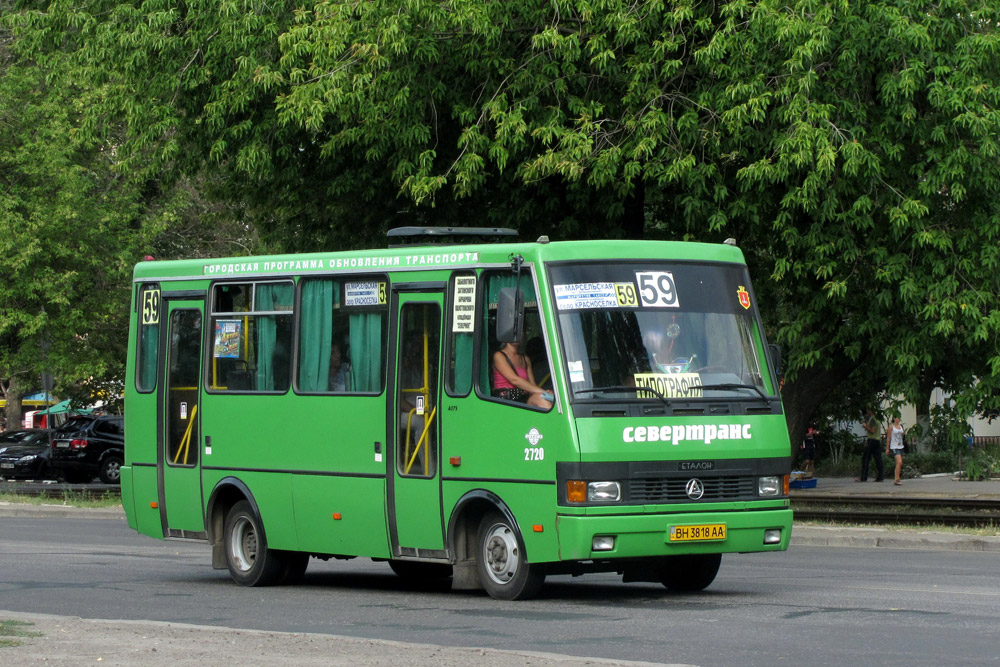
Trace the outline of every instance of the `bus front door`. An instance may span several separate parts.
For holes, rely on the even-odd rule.
[[[444,535],[441,499],[439,445],[441,415],[439,411],[439,369],[443,294],[394,292],[392,311],[395,317],[395,374],[393,400],[388,402],[389,413],[392,469],[389,493],[390,529],[394,556],[415,557],[444,557]]]
[[[200,414],[201,402],[201,356],[204,301],[170,300],[167,307],[169,327],[166,345],[165,395],[161,403],[162,427],[157,447],[160,509],[165,536],[203,537],[205,529],[202,507]]]

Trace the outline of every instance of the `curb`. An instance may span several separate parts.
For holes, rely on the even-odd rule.
[[[903,531],[874,528],[825,527],[810,526],[793,526],[790,547],[799,546],[811,546],[909,549],[965,551],[1000,551],[1000,536],[985,536],[967,535],[928,531]]]
[[[82,508],[65,505],[52,505],[44,504],[40,505],[0,502],[0,517],[27,517],[50,518],[72,518],[105,519],[125,521],[125,515],[122,507],[98,508]]]

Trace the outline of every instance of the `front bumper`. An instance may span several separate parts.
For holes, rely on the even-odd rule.
[[[656,557],[682,554],[780,551],[788,549],[792,523],[792,510],[787,508],[774,509],[622,515],[562,515],[557,518],[560,560],[579,560]],[[726,540],[718,540],[669,542],[669,526],[674,525],[700,525],[725,523],[727,530]],[[591,548],[595,536],[611,536],[615,537],[613,550],[595,551]],[[780,541],[773,544],[764,544],[765,530],[781,530]]]

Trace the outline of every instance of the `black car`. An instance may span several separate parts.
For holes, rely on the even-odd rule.
[[[49,474],[50,442],[51,429],[25,429],[0,433],[0,479],[45,479]]]
[[[122,416],[101,416],[77,415],[58,428],[53,435],[51,467],[56,474],[71,483],[89,482],[96,475],[106,484],[116,484],[120,482],[120,468],[124,460],[124,421]]]

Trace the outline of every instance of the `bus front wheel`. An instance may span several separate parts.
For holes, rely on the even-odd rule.
[[[663,559],[660,568],[660,580],[667,589],[677,592],[695,592],[703,590],[713,582],[718,572],[721,562],[721,554],[690,554],[686,555],[669,556]]]
[[[226,517],[224,532],[225,552],[228,569],[234,581],[245,586],[267,586],[276,583],[283,573],[284,563],[280,553],[268,548],[260,519],[249,502],[243,499],[234,505]]]
[[[545,573],[541,566],[527,562],[522,538],[513,522],[498,512],[492,512],[484,516],[479,526],[477,538],[477,566],[481,583],[489,595],[495,599],[508,600],[528,599],[536,595],[544,583]]]

